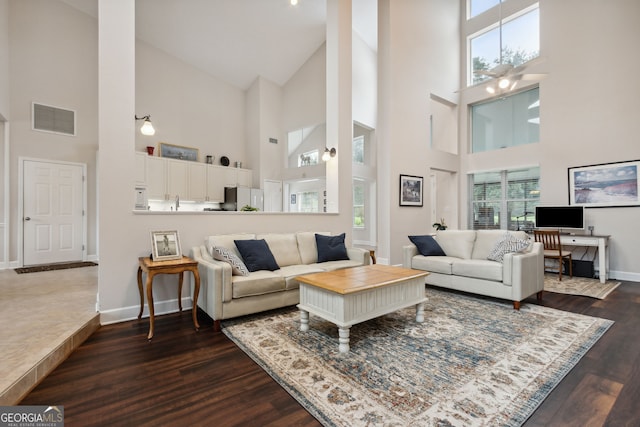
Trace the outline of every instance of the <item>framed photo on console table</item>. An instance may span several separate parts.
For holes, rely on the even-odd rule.
[[[178,233],[175,229],[172,231],[151,231],[152,249],[152,257],[154,261],[159,261],[181,259],[182,255],[181,250]]]
[[[399,206],[416,206],[420,207],[423,206],[423,177],[406,175],[400,175],[400,184],[399,193],[400,195]]]
[[[640,184],[639,178],[640,160],[633,161],[601,164],[568,168],[569,190],[569,204],[574,205],[582,205],[586,207],[607,207],[640,206],[638,191]]]

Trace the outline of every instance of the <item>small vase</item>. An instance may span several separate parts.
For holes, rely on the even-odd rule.
[[[153,156],[154,151],[154,147],[152,146],[147,146],[146,148],[148,155]]]

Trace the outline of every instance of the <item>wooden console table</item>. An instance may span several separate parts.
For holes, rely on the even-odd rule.
[[[194,278],[194,290],[192,315],[194,324],[196,331],[200,328],[197,319],[197,303],[200,285],[200,278],[197,266],[198,262],[184,255],[180,260],[154,261],[147,257],[140,257],[137,275],[137,280],[140,297],[140,311],[138,317],[140,320],[142,315],[144,306],[144,296],[142,280],[142,276],[143,270],[147,275],[146,282],[150,324],[148,336],[148,340],[152,339],[154,332],[154,309],[152,285],[154,276],[158,274],[179,274],[178,293],[178,298],[179,310],[182,311],[181,299],[184,275],[184,271],[191,271]]]

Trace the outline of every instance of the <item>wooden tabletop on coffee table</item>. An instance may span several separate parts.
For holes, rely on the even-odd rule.
[[[400,267],[377,264],[363,266],[298,276],[296,279],[301,282],[343,295],[384,286],[403,281],[408,279],[427,276],[429,273],[425,271],[404,268]]]

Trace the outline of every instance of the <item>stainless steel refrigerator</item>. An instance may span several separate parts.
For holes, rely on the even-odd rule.
[[[262,189],[246,187],[225,187],[225,195],[224,210],[231,211],[239,211],[246,205],[256,208],[260,211],[264,211],[264,194]]]

